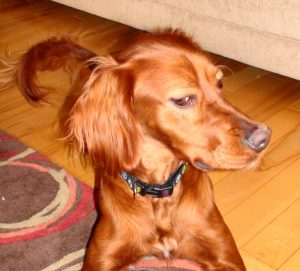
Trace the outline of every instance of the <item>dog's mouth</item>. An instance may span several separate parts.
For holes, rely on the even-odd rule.
[[[196,161],[195,159],[194,164],[197,168],[205,171],[210,171],[214,169],[210,166],[201,161],[197,160]]]

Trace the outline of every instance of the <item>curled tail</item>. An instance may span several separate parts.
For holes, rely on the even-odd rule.
[[[21,58],[19,62],[13,61],[2,61],[2,67],[0,71],[0,77],[4,78],[5,85],[15,81],[26,99],[31,103],[35,104],[44,101],[49,92],[49,90],[38,85],[36,81],[37,73],[39,71],[44,71],[48,70],[52,71],[62,67],[66,69],[70,64],[74,64],[74,61],[81,63],[96,56],[96,54],[89,50],[75,43],[71,40],[67,38],[52,38],[39,43],[30,48]]]

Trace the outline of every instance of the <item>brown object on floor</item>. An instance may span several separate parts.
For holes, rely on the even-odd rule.
[[[93,197],[93,190],[80,182],[63,170],[52,163],[46,158],[4,133],[0,131],[0,251],[1,270],[31,271],[36,270],[62,270],[66,268],[81,265],[85,250],[96,216]]]
[[[36,75],[39,71],[55,70],[61,67],[76,69],[70,94],[61,110],[60,124],[66,141],[76,145],[82,157],[88,157],[95,169],[97,181],[100,187],[97,204],[100,210],[101,218],[96,225],[89,244],[83,267],[85,271],[100,270],[106,271],[124,270],[144,256],[151,255],[167,260],[188,259],[207,271],[228,270],[246,270],[233,238],[214,201],[213,191],[207,171],[222,169],[249,169],[258,165],[270,140],[271,130],[267,126],[248,117],[225,100],[222,96],[222,86],[223,72],[195,42],[181,31],[169,29],[161,32],[140,34],[133,39],[117,55],[101,57],[67,38],[51,38],[36,44],[23,54],[11,73],[12,81],[16,82],[25,98],[34,105],[42,105],[52,91],[37,84]]]

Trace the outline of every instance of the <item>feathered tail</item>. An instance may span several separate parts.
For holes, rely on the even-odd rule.
[[[38,71],[44,71],[48,70],[52,71],[62,67],[67,69],[70,64],[74,65],[74,61],[81,63],[86,61],[91,58],[96,57],[95,53],[75,43],[71,40],[67,38],[52,38],[39,43],[30,48],[21,58],[19,61],[5,60],[0,60],[0,88],[3,89],[9,86],[14,82],[17,84],[21,92],[28,101],[33,104],[37,104],[44,101],[49,92],[49,89],[42,87],[38,85],[36,79]]]

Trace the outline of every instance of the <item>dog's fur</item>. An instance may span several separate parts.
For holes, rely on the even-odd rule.
[[[36,73],[40,70],[52,70],[70,64],[69,60],[74,60],[80,63],[73,91],[65,104],[61,120],[66,139],[75,142],[81,153],[90,157],[95,168],[100,190],[99,203],[101,218],[97,224],[88,248],[83,270],[94,271],[109,271],[126,270],[127,266],[146,255],[152,255],[169,260],[180,258],[195,261],[205,271],[246,270],[230,232],[224,222],[214,202],[211,184],[205,169],[238,169],[252,167],[261,159],[261,152],[255,151],[243,144],[242,138],[255,130],[258,125],[236,109],[222,98],[222,70],[213,64],[209,58],[196,43],[178,31],[167,31],[154,34],[141,34],[132,40],[123,51],[114,56],[98,57],[92,52],[67,39],[51,39],[33,46],[22,58],[16,68],[15,79],[25,97],[32,103],[39,103],[46,99],[48,91],[36,85]],[[132,191],[119,174],[123,169],[147,183],[163,184],[182,161],[188,161],[189,167],[181,182],[176,185],[172,196],[158,199],[139,195],[134,196]]]

